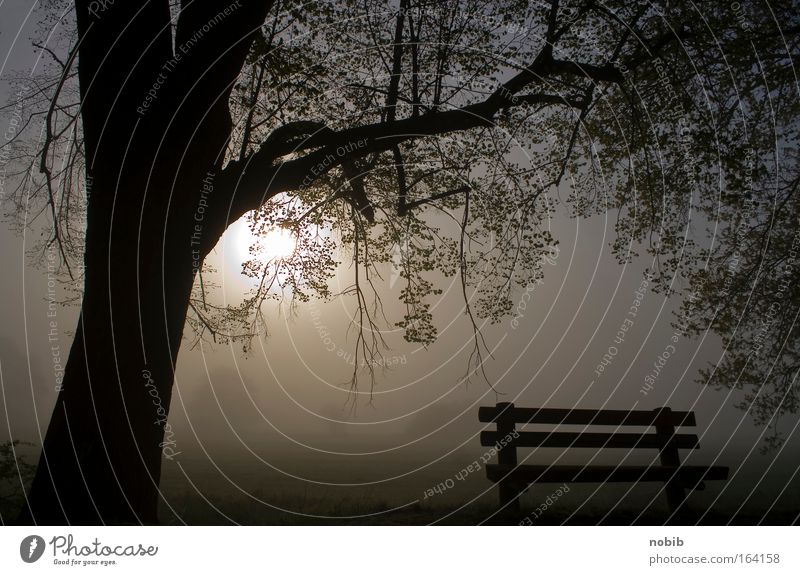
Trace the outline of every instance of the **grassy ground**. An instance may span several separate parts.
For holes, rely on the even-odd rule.
[[[778,510],[765,515],[761,513],[738,513],[719,511],[704,513],[698,509],[689,509],[679,518],[672,518],[666,509],[654,509],[641,513],[633,509],[624,509],[610,513],[607,509],[595,508],[577,512],[573,509],[555,506],[539,514],[524,506],[519,513],[499,513],[495,504],[481,503],[463,507],[456,505],[434,505],[419,503],[393,510],[386,504],[379,501],[347,499],[336,501],[300,501],[296,498],[287,498],[274,503],[275,509],[254,503],[244,504],[240,501],[217,501],[214,508],[201,505],[173,506],[180,516],[180,520],[167,509],[162,509],[161,517],[164,524],[212,525],[236,523],[247,525],[511,525],[551,526],[556,525],[662,525],[666,524],[705,525],[785,525],[798,524],[797,511]],[[288,513],[277,508],[292,509]]]
[[[595,508],[576,512],[572,509],[555,506],[539,514],[524,506],[519,513],[499,513],[496,505],[484,503],[474,504],[467,507],[418,503],[398,509],[393,509],[385,503],[373,500],[347,498],[336,501],[307,501],[293,497],[279,500],[270,507],[240,500],[216,500],[213,506],[192,501],[171,501],[172,510],[163,504],[159,520],[166,525],[365,525],[529,525],[538,526],[575,525],[662,525],[666,524],[701,525],[799,525],[797,510],[775,510],[768,514],[750,512],[738,513],[719,511],[704,513],[697,509],[690,509],[680,518],[671,518],[667,510],[655,509],[642,513],[628,508],[610,513],[607,509]],[[14,521],[22,501],[21,497],[0,498],[0,520],[3,524]]]

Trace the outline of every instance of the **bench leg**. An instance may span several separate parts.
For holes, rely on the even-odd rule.
[[[680,511],[686,498],[685,490],[683,486],[677,484],[677,482],[669,482],[665,487],[668,505],[671,513],[675,514],[676,516],[680,516]]]
[[[507,512],[520,512],[520,502],[519,498],[520,492],[517,485],[511,483],[506,481],[500,481],[499,486],[500,504],[503,510]]]
[[[503,510],[507,512],[519,512],[520,508],[519,497],[521,490],[518,485],[512,483],[507,480],[501,480],[499,484],[500,505]],[[510,467],[508,468],[516,467],[518,463],[515,443],[512,440],[503,447],[498,449],[498,463]],[[514,420],[506,415],[497,420],[497,431],[499,436],[505,438],[511,438],[515,433],[515,425]],[[513,412],[514,407],[514,403],[497,403],[497,408],[501,409],[504,414],[509,414]]]
[[[681,466],[679,451],[673,442],[675,433],[675,429],[673,425],[660,425],[656,424],[656,433],[661,440],[660,457],[661,465],[677,468]],[[666,484],[665,489],[669,508],[671,513],[677,517],[681,517],[681,510],[686,497],[685,488],[674,479]],[[668,415],[672,411],[667,406],[653,411]]]

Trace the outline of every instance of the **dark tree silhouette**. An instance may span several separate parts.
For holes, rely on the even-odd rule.
[[[428,301],[438,273],[461,278],[466,312],[473,321],[475,349],[468,372],[480,371],[483,360],[478,318],[498,319],[512,310],[515,290],[537,279],[556,244],[547,224],[561,196],[576,216],[611,211],[617,215],[616,253],[624,260],[646,251],[657,261],[652,271],[663,290],[692,293],[689,329],[725,331],[734,343],[713,383],[755,386],[751,404],[772,415],[797,410],[797,285],[794,265],[797,216],[798,15],[791,2],[745,2],[724,8],[714,2],[394,1],[295,2],[278,0],[105,2],[81,0],[44,20],[52,68],[25,84],[6,112],[23,105],[31,126],[43,125],[44,142],[20,136],[9,145],[19,169],[17,201],[36,204],[53,227],[47,246],[59,248],[64,269],[81,287],[81,316],[23,521],[49,523],[155,523],[164,434],[176,360],[187,321],[200,337],[251,338],[261,303],[280,284],[300,304],[313,295],[327,296],[338,244],[351,246],[355,273],[351,295],[359,303],[357,355],[370,357],[381,347],[373,282],[395,249],[400,252],[406,339],[426,343],[437,337]],[[206,296],[201,264],[229,224],[248,214],[257,232],[281,226],[296,236],[295,254],[275,262],[254,258],[244,269],[262,280],[253,297],[237,308],[216,307]],[[758,322],[736,323],[766,313],[780,287],[782,307],[761,339],[775,343],[774,354],[748,362],[748,342],[760,334]],[[55,22],[68,32],[49,35]]]

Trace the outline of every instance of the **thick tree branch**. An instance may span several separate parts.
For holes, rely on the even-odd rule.
[[[309,186],[320,176],[333,167],[341,165],[344,161],[358,158],[370,153],[378,153],[392,149],[403,142],[423,137],[492,126],[496,112],[510,107],[533,103],[562,104],[584,109],[590,104],[583,99],[549,94],[518,94],[525,88],[547,76],[555,74],[572,75],[598,82],[621,83],[625,80],[622,72],[612,64],[600,65],[555,59],[544,49],[531,64],[497,89],[484,101],[444,112],[435,111],[387,123],[383,122],[334,131],[326,128],[319,129],[301,141],[271,142],[243,161],[231,162],[223,172],[222,177],[234,186],[235,195],[231,202],[233,218],[259,207],[262,203],[277,194]],[[303,157],[276,163],[279,158],[288,154],[315,149]]]
[[[175,36],[175,80],[170,91],[170,112],[180,107],[182,114],[181,123],[193,127],[202,123],[214,108],[219,115],[228,114],[228,100],[235,81],[241,71],[255,35],[259,33],[274,0],[227,0],[223,2],[210,2],[198,0],[183,0]]]
[[[404,46],[402,42],[405,16],[408,6],[407,0],[401,0],[400,7],[396,20],[396,25],[394,39],[392,62],[392,70],[386,100],[386,122],[393,122],[396,118],[396,109],[398,98],[399,86],[402,69],[402,61]]]

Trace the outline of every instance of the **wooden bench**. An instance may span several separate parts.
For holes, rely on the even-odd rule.
[[[699,449],[698,435],[676,433],[676,427],[696,427],[694,412],[674,411],[666,407],[647,411],[533,408],[520,408],[511,403],[499,403],[494,407],[479,407],[479,422],[496,424],[496,431],[483,431],[480,436],[481,445],[497,447],[498,463],[486,465],[487,478],[499,484],[500,504],[504,510],[519,511],[519,495],[533,483],[553,483],[576,482],[593,483],[616,482],[664,482],[669,506],[672,512],[678,511],[685,499],[685,489],[704,489],[704,480],[725,480],[728,476],[728,467],[718,466],[681,465],[679,449]],[[583,448],[658,449],[660,456],[660,465],[518,465],[517,451],[519,447],[542,448]],[[519,431],[516,424],[571,425],[585,426],[583,430],[575,432],[555,431]],[[654,433],[586,432],[586,428],[596,426],[626,426],[655,427]]]

